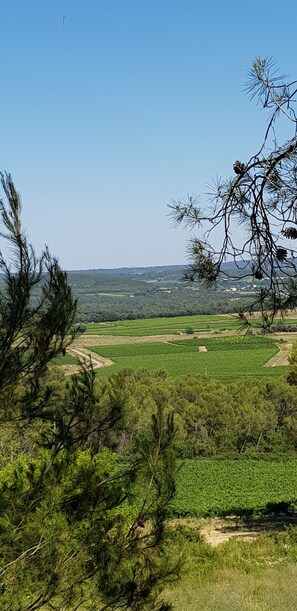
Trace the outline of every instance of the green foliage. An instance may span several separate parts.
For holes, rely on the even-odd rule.
[[[79,303],[80,320],[87,322],[102,323],[110,321],[133,320],[137,319],[163,317],[184,316],[199,314],[213,314],[234,311],[233,293],[226,290],[229,285],[225,281],[220,284],[217,291],[212,289],[207,290],[199,286],[199,297],[197,301],[197,287],[186,285],[183,279],[184,266],[167,266],[152,268],[130,268],[115,270],[97,270],[73,272],[68,273],[69,282]],[[242,288],[242,304],[246,298],[247,293],[252,293],[254,289],[251,283],[244,282]]]
[[[76,333],[81,334],[85,333],[87,328],[86,325],[80,323],[76,325]]]
[[[146,435],[138,435],[132,452],[118,453],[126,408],[126,396],[120,379],[99,386],[90,363],[82,363],[78,374],[66,380],[58,368],[48,367],[68,346],[77,331],[73,328],[76,306],[65,274],[46,249],[38,260],[21,229],[20,218],[20,202],[10,176],[2,176],[2,184],[9,203],[2,206],[2,219],[8,239],[13,246],[13,272],[0,253],[0,270],[4,274],[0,299],[0,429],[1,437],[0,460],[0,578],[1,605],[3,609],[35,611],[39,609],[73,609],[85,604],[87,608],[147,610],[164,611],[170,608],[160,596],[162,586],[175,578],[179,569],[178,563],[170,561],[166,545],[166,521],[168,504],[174,493],[174,477],[175,473],[173,443],[176,432],[172,412],[164,407],[162,395],[154,402],[147,418]]]
[[[8,391],[14,408],[18,406],[19,414],[30,417],[39,410],[38,403],[43,400],[40,388],[40,380],[45,373],[48,363],[66,349],[74,336],[73,324],[77,305],[68,285],[66,275],[60,268],[56,259],[52,257],[47,248],[38,259],[22,228],[20,216],[21,204],[10,175],[1,175],[1,181],[7,200],[7,204],[1,203],[2,221],[4,230],[1,235],[8,241],[12,250],[12,265],[8,264],[0,251],[0,271],[3,276],[0,297],[0,385],[1,393]]]
[[[297,344],[296,342],[293,346],[293,347],[289,356],[289,373],[287,377],[287,381],[293,386],[297,386]]]
[[[95,403],[100,407],[102,415],[114,405],[120,406],[121,417],[113,426],[112,433],[105,433],[103,439],[116,451],[124,455],[136,452],[138,441],[138,434],[149,426],[151,418],[161,402],[166,416],[174,410],[176,431],[174,443],[178,455],[183,458],[207,457],[224,458],[244,457],[253,458],[268,457],[266,458],[295,457],[297,448],[297,394],[295,388],[278,379],[258,380],[256,385],[253,378],[241,378],[227,385],[205,375],[188,375],[180,378],[176,381],[168,377],[162,369],[151,374],[146,370],[137,370],[125,369],[110,378],[95,378],[96,398]],[[92,438],[92,447],[98,448],[102,442],[102,432]],[[92,427],[95,429],[97,407],[93,412]]]
[[[3,184],[8,198],[8,208],[3,207],[3,221],[16,250],[14,271],[0,258],[4,276],[0,300],[2,327],[0,334],[0,549],[0,588],[3,608],[33,611],[50,608],[129,609],[136,611],[165,611],[171,607],[161,595],[162,586],[175,580],[180,568],[180,554],[171,557],[168,552],[173,539],[167,524],[168,515],[224,515],[232,511],[240,515],[252,512],[291,510],[297,497],[296,461],[278,462],[251,459],[278,455],[297,456],[297,389],[284,381],[240,379],[227,386],[207,375],[188,375],[174,382],[162,368],[152,373],[125,369],[106,379],[97,377],[91,367],[83,364],[78,375],[65,379],[58,368],[48,368],[70,342],[76,306],[65,275],[46,250],[38,261],[21,230],[19,222],[19,200],[10,178],[6,177]],[[214,374],[218,365],[227,381],[255,372],[277,349],[272,337],[235,336],[228,338],[211,338],[203,340],[208,352],[199,353],[200,340],[183,338],[166,344],[152,343],[105,347],[97,350],[116,360],[118,370],[124,365],[142,364],[153,369],[164,365],[174,374],[199,369],[198,362]],[[137,327],[143,335],[165,327],[160,321],[139,321],[139,325],[124,323],[119,333],[134,334]],[[175,501],[176,453],[182,458],[203,457],[207,460],[184,461],[177,475],[178,493]],[[207,546],[189,533],[179,532],[200,549],[197,559],[201,562]],[[233,318],[217,318],[213,325],[235,325]],[[179,320],[171,320],[168,327],[178,333]],[[250,460],[223,460],[236,455]],[[206,555],[210,564],[214,554],[208,550]],[[41,292],[33,292],[39,282]],[[197,326],[206,323],[197,318]],[[293,353],[290,366],[295,366]]]
[[[297,495],[297,460],[280,461],[226,460],[217,461],[209,459],[207,460],[185,460],[182,465],[177,478],[177,495],[171,505],[172,515],[177,517],[186,516],[199,516],[250,515],[254,513],[269,513],[268,503],[276,504],[285,501],[289,504],[296,503]]]

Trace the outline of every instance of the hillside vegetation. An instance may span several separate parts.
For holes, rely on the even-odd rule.
[[[240,282],[218,282],[217,288],[209,290],[204,288],[201,284],[185,283],[183,279],[185,267],[181,266],[165,266],[148,268],[126,268],[115,270],[96,270],[68,272],[69,282],[74,294],[79,300],[80,319],[85,322],[99,322],[178,315],[212,314],[235,311],[239,304],[243,305],[255,290],[255,284],[252,280],[244,279]]]

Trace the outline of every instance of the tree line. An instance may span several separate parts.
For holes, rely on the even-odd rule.
[[[109,378],[99,378],[96,382],[100,401],[111,402],[115,386],[121,388],[125,399],[123,406],[123,418],[113,430],[112,448],[117,452],[124,455],[136,452],[138,441],[138,433],[146,429],[153,414],[161,404],[166,414],[174,414],[176,430],[174,445],[177,456],[181,458],[217,458],[272,457],[297,456],[297,350],[295,347],[291,359],[291,364],[287,378],[256,379],[252,378],[241,379],[230,384],[225,384],[202,374],[190,374],[178,380],[173,380],[167,376],[164,370],[152,374],[144,370],[133,371],[128,368]]]

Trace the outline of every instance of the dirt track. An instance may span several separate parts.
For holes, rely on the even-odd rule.
[[[287,343],[284,345],[280,346],[279,352],[268,361],[266,362],[264,366],[267,367],[286,366],[289,364],[288,357],[292,348],[293,344],[291,343]]]
[[[113,361],[98,355],[88,349],[88,347],[95,346],[105,346],[142,343],[159,342],[170,343],[179,339],[186,340],[190,340],[195,337],[196,338],[205,339],[215,337],[210,332],[197,332],[192,335],[183,333],[179,335],[175,334],[144,336],[122,336],[100,335],[88,335],[84,334],[77,337],[72,345],[66,352],[80,358],[91,359],[94,369],[112,365]],[[263,365],[267,367],[285,366],[288,365],[288,357],[292,348],[293,342],[297,340],[297,334],[280,334],[275,335],[276,340],[284,340],[286,343],[280,345],[278,353]],[[67,365],[64,369],[67,374],[75,373],[78,369],[78,365]],[[219,334],[222,336],[230,336],[239,333],[235,330],[227,330]],[[200,346],[198,351],[205,351],[204,346]]]
[[[76,348],[72,346],[67,349],[67,353],[76,358],[80,360],[84,360],[91,361],[93,369],[109,366],[113,364],[113,361],[104,357],[97,355],[93,352],[88,350],[85,348]],[[72,365],[68,365],[64,366],[64,370],[67,375],[71,375],[75,373],[79,370],[79,365],[74,364]]]
[[[265,516],[244,521],[235,516],[231,516],[224,518],[204,518],[206,519],[184,518],[170,521],[172,526],[181,525],[195,530],[200,533],[211,546],[215,547],[220,544],[224,543],[232,538],[236,538],[246,541],[250,541],[264,533],[275,532],[282,532],[290,525],[296,526],[297,516],[293,516],[267,517]]]

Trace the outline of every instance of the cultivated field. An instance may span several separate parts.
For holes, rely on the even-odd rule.
[[[194,333],[203,332],[222,332],[225,330],[231,330],[235,331],[239,330],[241,325],[239,318],[235,315],[227,314],[225,315],[208,315],[186,316],[169,317],[118,321],[117,322],[95,323],[87,324],[86,334],[121,336],[142,336],[163,335],[185,333],[188,328],[192,329]],[[285,325],[297,325],[297,319],[295,310],[290,317],[285,318],[282,322]]]
[[[177,475],[177,493],[172,505],[172,514],[177,517],[188,516],[218,516],[235,514],[240,515],[251,511],[259,512],[265,510],[267,503],[278,503],[283,501],[297,503],[297,460],[276,461],[256,460],[224,460],[204,459],[202,460],[184,460],[182,466]]]
[[[183,333],[190,327],[194,332],[205,331],[209,332],[214,331],[222,331],[225,329],[231,329],[236,330],[240,327],[238,317],[230,315],[201,315],[199,316],[181,316],[166,318],[158,318],[129,320],[113,322],[88,324],[86,334],[124,336],[139,336],[162,335]]]
[[[63,366],[73,365],[73,366],[77,365],[77,359],[69,353],[67,351],[67,354],[63,356],[64,355],[60,355],[54,359],[53,358],[53,363],[54,365]]]
[[[177,494],[170,507],[173,535],[172,546],[176,545],[176,555],[183,553],[185,569],[182,581],[165,592],[165,598],[171,600],[178,611],[255,611],[277,611],[285,607],[288,611],[295,611],[297,590],[290,592],[290,580],[296,577],[296,536],[288,524],[296,524],[296,516],[259,516],[267,510],[267,504],[290,503],[297,508],[297,460],[246,460],[185,459],[177,475]],[[296,335],[287,333],[268,336],[241,334],[237,318],[227,316],[202,316],[149,319],[87,325],[87,331],[79,337],[72,348],[72,359],[76,349],[87,357],[92,352],[97,375],[108,376],[124,368],[137,369],[143,368],[152,371],[164,369],[172,379],[187,374],[205,374],[228,383],[241,377],[285,376],[288,352],[295,340]],[[174,536],[185,529],[180,544],[175,543]],[[292,317],[285,322],[291,325],[295,322]],[[68,365],[68,373],[76,368]],[[102,366],[95,365],[98,359]]]
[[[90,349],[105,358],[111,359],[115,363],[110,367],[98,370],[98,375],[110,375],[119,371],[124,368],[138,369],[143,368],[152,371],[163,369],[173,378],[190,373],[202,373],[221,380],[228,381],[247,376],[263,376],[282,375],[285,367],[263,367],[279,350],[277,343],[272,339],[260,336],[234,336],[229,337],[203,338],[203,343],[197,338],[185,340],[177,340],[169,342],[140,343],[106,346],[91,346]]]

